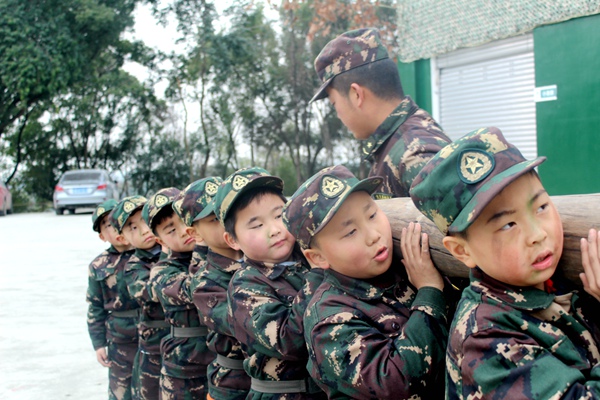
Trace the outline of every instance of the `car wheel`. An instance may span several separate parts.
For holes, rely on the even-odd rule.
[[[55,211],[56,215],[62,215],[64,211],[64,209],[62,208],[56,208]]]
[[[68,209],[68,213],[71,215],[74,215],[75,213],[75,209]]]

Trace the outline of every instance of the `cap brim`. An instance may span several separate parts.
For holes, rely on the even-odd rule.
[[[382,178],[378,176],[374,177],[370,177],[360,181],[349,190],[339,197],[334,205],[328,212],[325,218],[321,222],[319,226],[312,235],[313,237],[323,229],[333,217],[337,211],[342,205],[346,199],[349,195],[358,191],[365,191],[371,195],[380,187],[383,182]]]
[[[196,215],[197,216],[193,219],[193,223],[201,219],[208,217],[211,213],[215,213],[214,205],[214,201],[211,201],[200,213]]]
[[[326,98],[328,96],[326,90],[327,88],[330,84],[334,77],[330,78],[321,85],[314,96],[313,96],[309,102],[309,104],[315,101]]]
[[[499,174],[493,177],[483,185],[479,189],[458,215],[451,225],[448,227],[448,231],[454,233],[463,232],[474,222],[484,209],[493,199],[499,193],[510,184],[523,175],[532,170],[546,160],[546,157],[539,157],[534,160],[526,161],[516,164]],[[477,194],[485,194],[479,196]]]

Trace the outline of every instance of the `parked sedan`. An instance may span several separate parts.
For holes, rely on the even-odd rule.
[[[53,198],[54,208],[57,215],[62,215],[65,209],[74,214],[77,208],[93,208],[105,201],[112,198],[118,200],[118,190],[116,185],[107,171],[94,169],[82,169],[68,171],[63,174],[55,188]]]
[[[6,186],[3,180],[0,178],[0,215],[6,215],[12,213],[12,196],[10,190]]]

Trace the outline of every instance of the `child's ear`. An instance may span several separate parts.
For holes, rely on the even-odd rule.
[[[195,239],[197,243],[205,242],[204,241],[204,239],[198,234],[197,230],[193,227],[187,227],[186,229],[186,233],[191,237]]]
[[[227,245],[233,249],[240,252],[241,248],[234,237],[228,232],[224,232],[223,235],[223,237]]]
[[[452,236],[447,236],[443,238],[443,245],[451,254],[453,256],[467,266],[467,267],[472,268],[476,267],[476,264],[472,258],[470,252],[468,244],[466,240],[460,237]]]
[[[124,246],[129,246],[130,244],[127,239],[126,239],[124,235],[120,234],[119,233],[116,237],[117,242]]]
[[[158,235],[155,235],[156,241],[160,246],[161,244],[161,247],[166,247],[166,244],[162,241]]]
[[[322,254],[319,249],[307,248],[309,249],[303,249],[302,251],[305,257],[311,266],[311,267],[315,267],[325,269],[329,269],[330,265],[326,258]]]
[[[108,241],[107,240],[102,233],[99,233],[99,238],[104,242]]]

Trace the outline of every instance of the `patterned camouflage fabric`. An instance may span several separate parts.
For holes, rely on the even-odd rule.
[[[447,399],[454,399],[596,399],[600,398],[600,322],[596,300],[589,298],[585,299],[576,293],[556,295],[530,287],[515,287],[507,285],[488,276],[479,269],[471,269],[471,286],[465,289],[451,328],[447,357]]]
[[[369,138],[362,143],[363,153],[363,159],[369,161],[372,165],[368,176],[380,176],[385,178],[380,192],[373,196],[378,199],[397,197],[408,197],[411,185],[415,177],[431,157],[451,141],[443,132],[441,128],[426,111],[418,107],[409,96],[406,96],[399,105],[384,121]]]
[[[109,399],[131,399],[131,380],[133,363],[137,349],[137,327],[138,317],[116,317],[111,313],[138,309],[139,305],[129,294],[124,277],[125,266],[132,255],[134,250],[120,253],[112,246],[92,261],[89,267],[88,284],[86,299],[89,304],[87,316],[88,330],[95,350],[106,345],[108,352],[108,356],[113,364],[109,371]],[[107,213],[98,213],[102,216]]]
[[[261,168],[255,167],[251,167],[238,170],[225,179],[222,183],[214,199],[214,211],[219,221],[223,224],[231,207],[237,198],[242,194],[253,188],[260,187],[272,187],[283,192],[283,181],[278,177],[269,175],[267,171]]]
[[[175,399],[184,398],[186,390],[191,390],[190,385],[194,384],[193,391],[200,394],[202,399],[206,394],[206,372],[207,366],[216,356],[207,349],[206,336],[199,336],[187,338],[169,335],[161,342],[161,352],[163,359],[163,363],[161,371],[161,391],[162,399]],[[168,258],[160,261],[152,267],[148,284],[148,290],[153,300],[161,303],[165,313],[165,318],[172,326],[185,328],[201,326],[197,311],[190,295],[190,288],[191,276],[188,270],[193,252],[178,252],[172,251]],[[175,387],[167,386],[175,383]]]
[[[204,218],[214,212],[212,201],[222,181],[220,177],[210,177],[198,180],[188,185],[175,199],[173,204],[173,208],[178,215],[187,226],[192,226],[193,222]]]
[[[324,281],[317,289],[306,310],[304,320],[305,335],[310,357],[307,367],[311,375],[331,398],[378,399],[443,399],[444,361],[448,334],[446,316],[446,304],[442,291],[429,287],[421,288],[417,294],[410,288],[403,267],[396,261],[385,274],[370,280],[362,280],[348,277],[329,269],[325,271]]]
[[[209,250],[207,255],[206,262],[197,274],[193,278],[190,288],[201,322],[209,328],[209,334],[207,338],[208,348],[214,353],[238,362],[243,362],[244,358],[240,342],[234,337],[228,321],[227,308],[227,291],[229,283],[234,273],[242,267],[242,262],[225,257]],[[208,393],[214,400],[241,400],[245,399],[250,388],[250,378],[243,369],[231,369],[214,361],[208,366]]]
[[[165,320],[164,312],[160,303],[151,300],[147,288],[147,284],[152,266],[162,258],[166,258],[166,254],[162,253],[160,244],[149,250],[136,249],[134,254],[126,265],[125,276],[129,292],[138,302],[141,308],[141,315],[138,327],[139,344],[133,371],[132,383],[133,399],[158,399],[159,393],[159,382],[161,365],[160,346],[160,340],[169,333],[168,324]],[[155,326],[159,322],[165,323],[164,327]]]
[[[100,226],[99,226],[103,216],[107,214],[114,209],[117,204],[117,201],[113,199],[110,199],[98,205],[95,209],[92,215],[93,230],[100,233]]]
[[[444,233],[465,231],[474,221],[489,202],[501,191],[516,179],[545,161],[545,156],[531,161],[526,160],[515,146],[507,142],[498,128],[491,127],[475,130],[443,148],[421,171],[415,179],[410,192],[412,200],[418,209],[434,223]]]
[[[112,226],[116,229],[118,233],[122,233],[125,224],[131,215],[144,206],[147,201],[145,197],[137,195],[133,196],[126,197],[117,203],[113,211],[110,215],[110,222]]]
[[[373,62],[389,58],[388,52],[381,42],[379,31],[375,29],[364,28],[344,33],[331,41],[325,46],[315,60],[314,66],[319,78],[323,83],[310,101],[311,102],[327,97],[326,89],[335,76],[352,69]]]
[[[333,217],[345,200],[351,193],[362,190],[372,194],[382,184],[382,178],[378,177],[370,178],[360,181],[345,166],[337,166],[324,168],[300,186],[287,203],[284,209],[283,216],[284,223],[289,231],[296,239],[301,248],[305,249],[309,247],[312,237],[322,230]]]
[[[171,205],[180,192],[180,190],[173,187],[161,189],[154,194],[147,202],[143,207],[142,212],[142,217],[148,226],[154,231],[155,226],[153,226],[153,218],[158,214],[160,210],[166,206],[171,206]]]
[[[196,274],[199,269],[203,266],[206,259],[209,248],[203,245],[195,244],[192,255],[192,257],[189,268],[189,273],[192,275]]]
[[[262,381],[287,381],[304,380],[307,388],[307,392],[297,393],[265,393],[251,389],[248,399],[281,399],[294,400],[327,398],[309,376],[306,366],[308,358],[302,323],[304,311],[313,292],[322,281],[323,273],[321,269],[310,270],[298,247],[293,253],[289,260],[273,265],[248,259],[244,259],[244,267],[235,273],[228,287],[228,319],[234,336],[241,342],[243,351],[248,355],[244,363],[244,369],[252,378]]]

